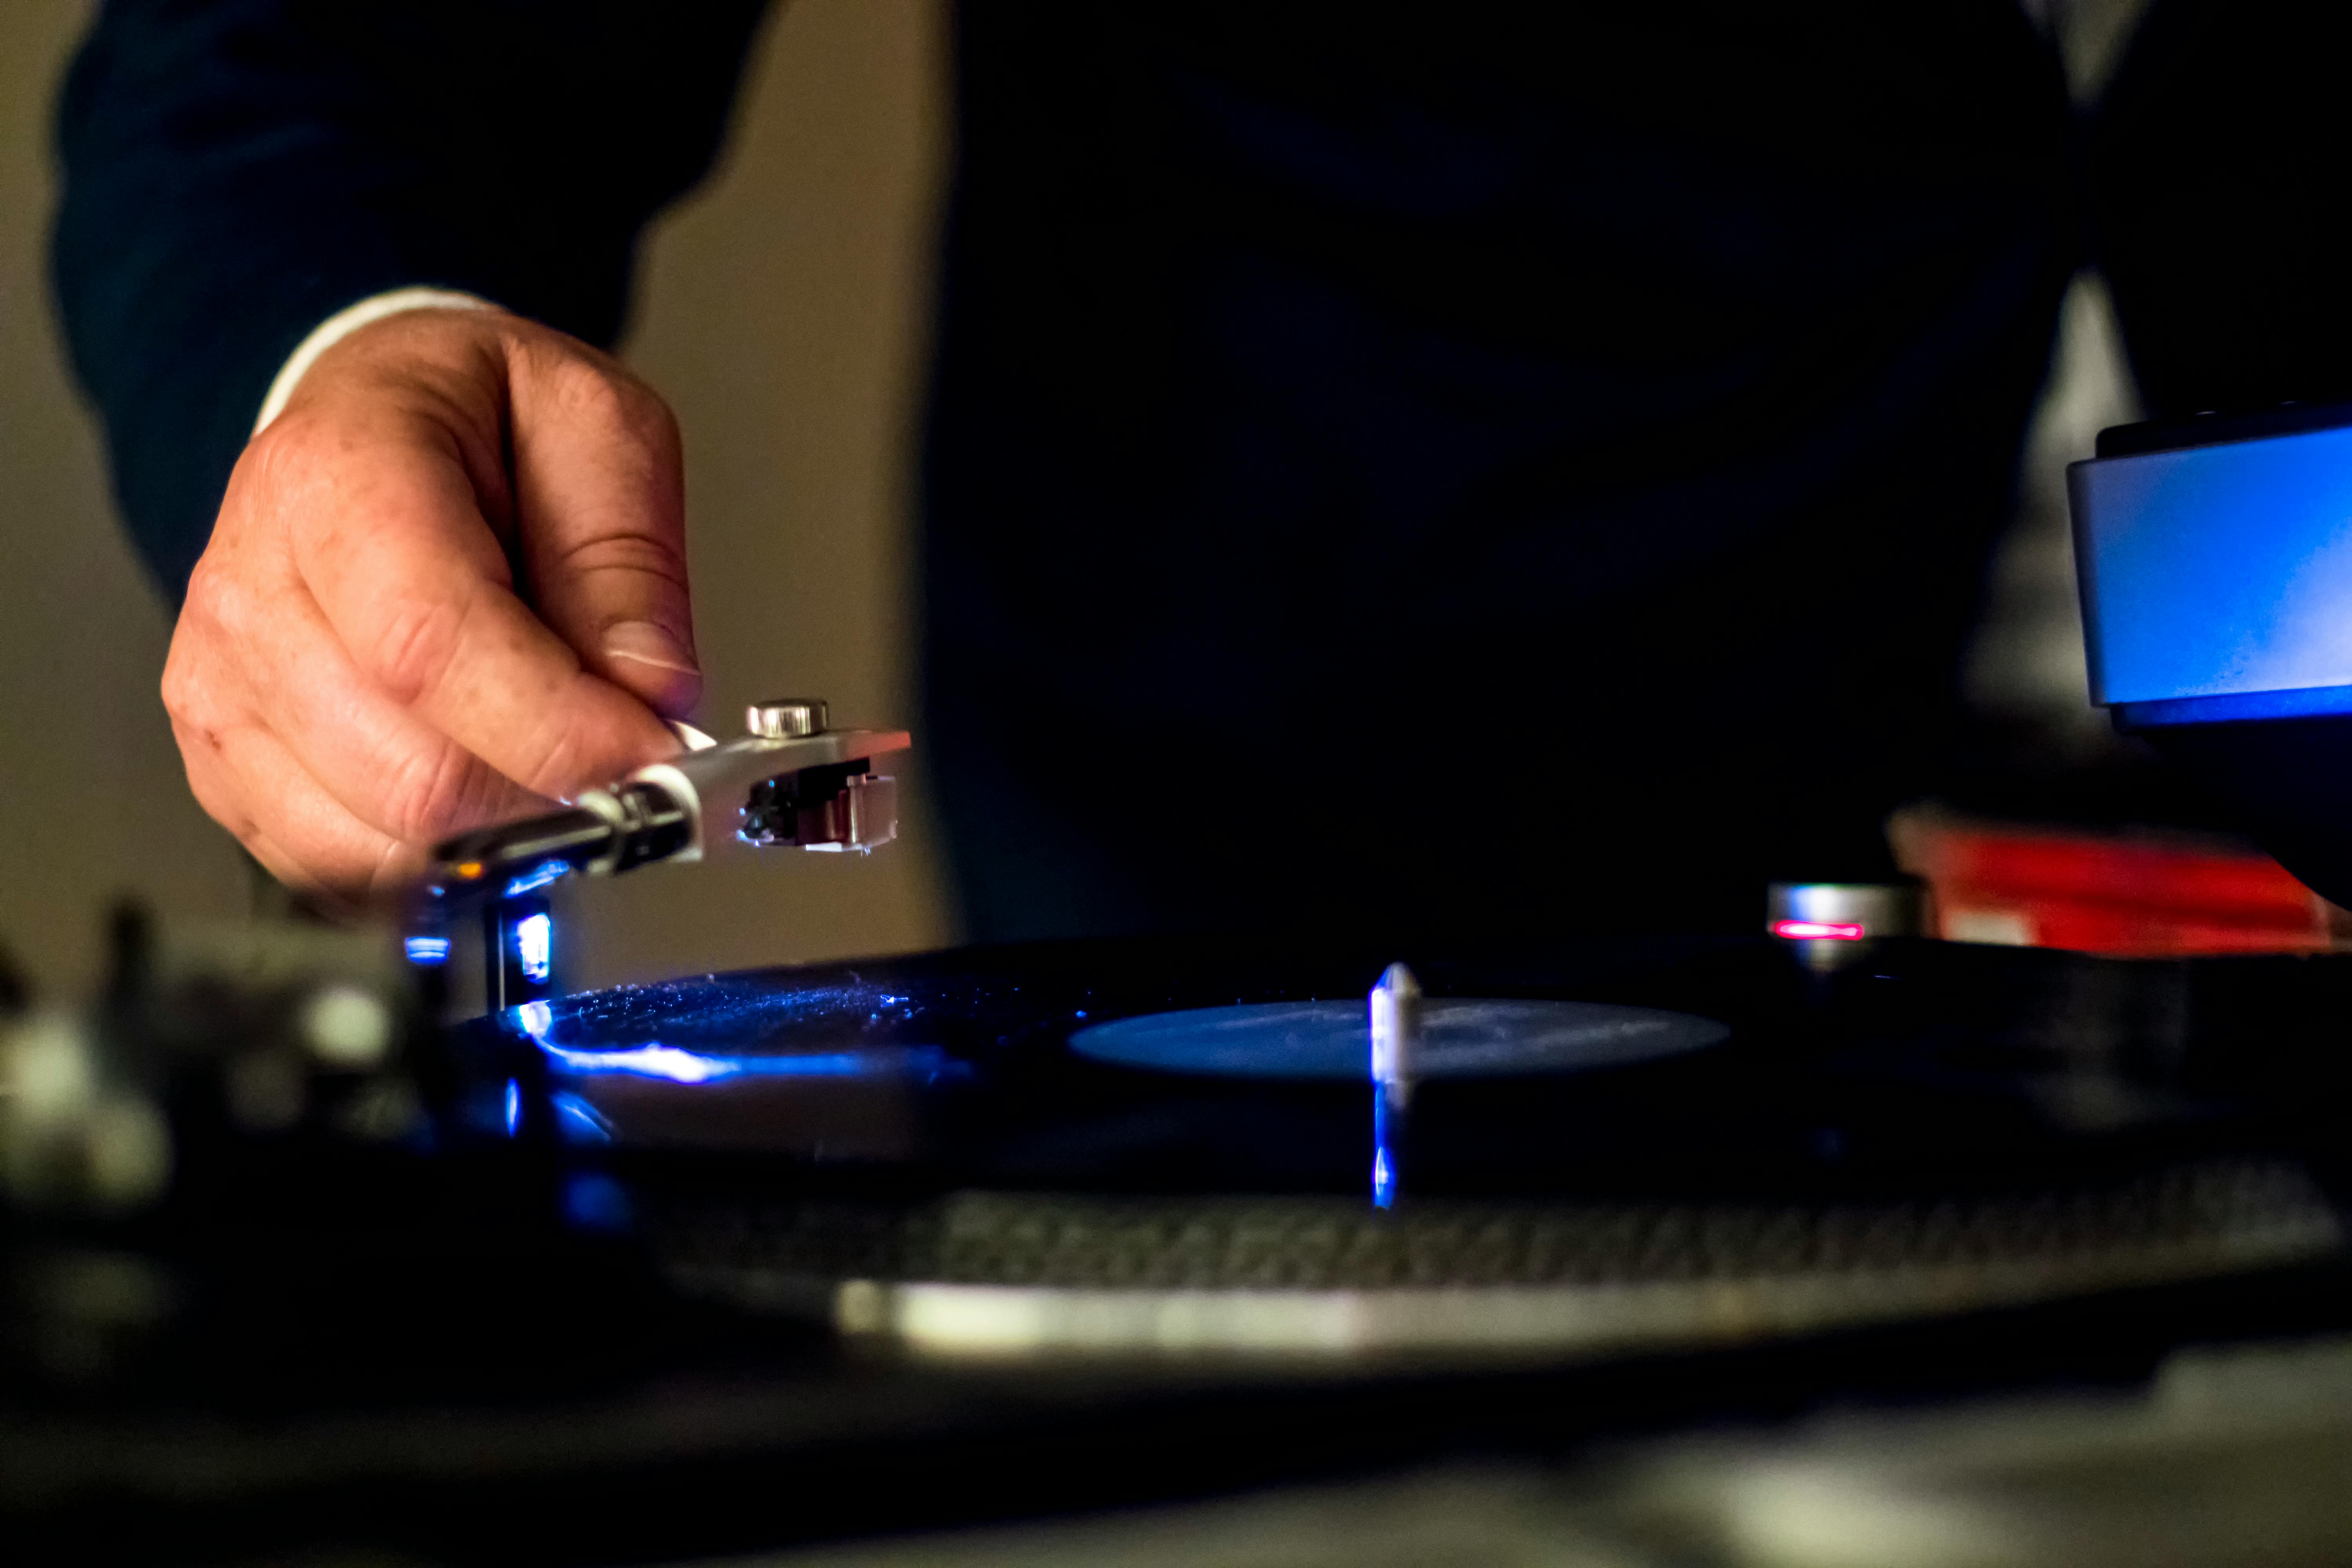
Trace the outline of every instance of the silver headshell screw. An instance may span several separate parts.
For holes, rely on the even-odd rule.
[[[828,707],[822,699],[772,700],[751,704],[747,710],[747,728],[753,736],[773,740],[801,739],[824,731],[828,723]]]

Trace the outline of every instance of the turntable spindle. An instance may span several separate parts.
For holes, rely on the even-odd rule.
[[[1402,963],[1391,963],[1370,994],[1370,1076],[1375,1086],[1373,1135],[1372,1200],[1377,1208],[1391,1208],[1398,1193],[1408,1110],[1418,1066],[1423,1022],[1423,992],[1413,973]]]

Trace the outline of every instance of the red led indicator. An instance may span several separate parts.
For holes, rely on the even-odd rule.
[[[1858,923],[1826,922],[1798,920],[1780,920],[1773,922],[1769,928],[1773,935],[1790,940],[1822,940],[1856,941],[1865,938],[1865,928]]]

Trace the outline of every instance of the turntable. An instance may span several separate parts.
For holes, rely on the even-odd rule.
[[[2346,1327],[2341,1136],[2352,960],[2329,954],[2137,962],[1927,940],[1907,889],[1777,889],[1757,931],[1385,951],[1259,936],[1088,942],[959,951],[558,994],[544,891],[553,880],[722,848],[871,847],[889,838],[891,731],[828,731],[821,705],[802,704],[563,814],[449,846],[433,904],[404,945],[297,932],[192,944],[125,920],[108,996],[83,1016],[24,1014],[5,1033],[10,1392],[0,1406],[0,1518],[34,1555],[190,1560],[366,1549],[431,1560],[637,1561],[1155,1500],[1486,1456],[1552,1463],[1597,1441],[1874,1403],[2134,1383],[2186,1342]],[[436,1024],[478,914],[486,1011]]]

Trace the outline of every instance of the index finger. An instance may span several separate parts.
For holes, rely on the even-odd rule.
[[[526,790],[565,799],[676,751],[676,742],[649,707],[584,668],[573,650],[537,618],[513,591],[511,569],[478,504],[453,438],[417,419],[381,462],[339,464],[332,496],[313,498],[321,523],[300,532],[297,565],[338,637],[364,673],[394,699]]]

